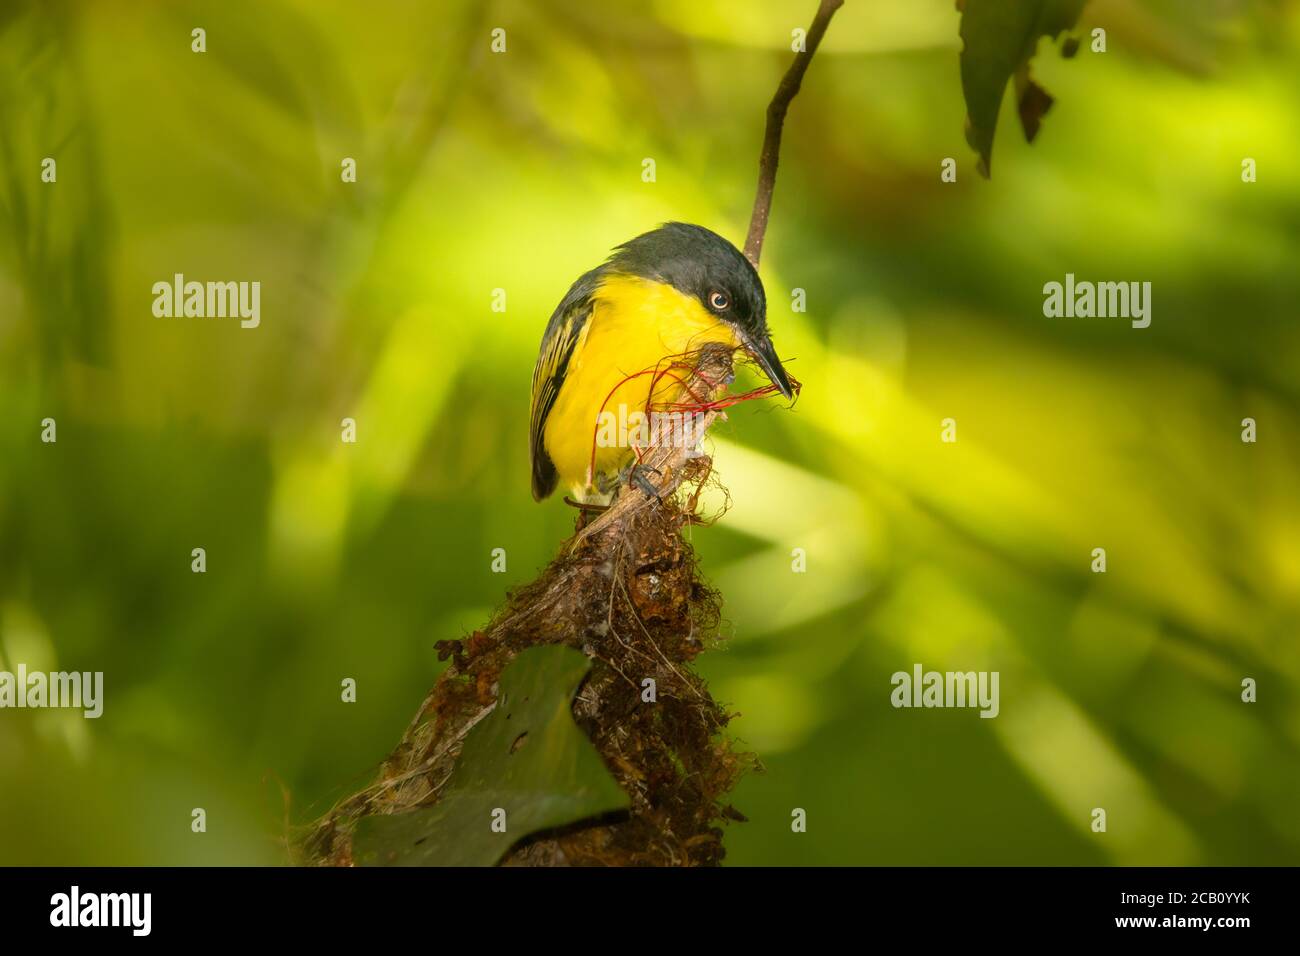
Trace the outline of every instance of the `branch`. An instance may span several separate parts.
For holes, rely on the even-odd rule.
[[[564,644],[586,653],[592,668],[570,709],[600,755],[605,768],[630,799],[627,812],[578,820],[554,830],[523,830],[499,847],[503,865],[716,865],[723,857],[721,821],[744,819],[728,802],[730,789],[756,763],[724,732],[730,716],[690,665],[697,655],[720,640],[721,599],[700,576],[693,551],[680,530],[694,518],[694,500],[677,490],[681,483],[698,481],[710,465],[679,440],[647,448],[643,464],[659,470],[660,501],[629,484],[606,512],[566,546],[535,580],[510,592],[503,607],[482,628],[461,639],[438,641],[439,657],[451,661],[410,722],[406,732],[372,783],[339,803],[304,833],[295,847],[303,863],[341,865],[387,859],[353,843],[362,819],[411,812],[441,802],[475,727],[498,705],[502,672],[520,653],[542,644]],[[727,387],[733,350],[705,346],[687,389],[705,403]],[[561,784],[534,776],[510,795],[511,812],[564,796]],[[402,837],[385,844],[385,850],[401,851],[411,846]],[[498,793],[496,780],[484,780],[485,796]],[[655,689],[652,699],[643,697],[647,683]],[[476,840],[466,832],[454,839]]]
[[[843,0],[821,0],[807,36],[805,50],[796,54],[795,59],[782,80],[767,110],[765,133],[759,163],[759,175],[754,205],[744,249],[745,256],[757,270],[768,222],[778,163],[783,127],[789,105],[799,91],[803,77],[835,12],[843,5]]]

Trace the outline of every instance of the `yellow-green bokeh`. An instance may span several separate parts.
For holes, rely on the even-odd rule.
[[[572,526],[570,509],[528,496],[528,384],[542,326],[572,280],[620,242],[669,218],[698,222],[740,241],[748,220],[764,109],[814,2],[636,2],[18,2],[0,13],[0,664],[105,672],[105,716],[92,722],[61,712],[0,711],[0,863],[285,863],[284,835],[369,779],[441,668],[432,645],[480,626],[511,586],[531,579]],[[805,388],[796,407],[741,405],[715,431],[713,451],[733,508],[715,527],[691,529],[705,575],[725,593],[727,645],[699,663],[765,767],[734,795],[750,823],[728,825],[729,861],[740,863],[1300,863],[1300,283],[1300,13],[1294,3],[1094,0],[1080,28],[1107,27],[1109,51],[1062,59],[1044,44],[1034,75],[1058,99],[1031,147],[1004,103],[991,182],[978,179],[965,139],[952,0],[848,0],[790,113],[763,267],[775,340]],[[1001,715],[892,709],[890,674],[925,667],[1001,672]],[[1043,317],[1042,285],[1065,276],[1153,282],[1152,324]],[[174,276],[262,282],[262,324],[153,317],[151,286]],[[193,807],[207,809],[208,834],[190,833]],[[942,158],[958,159],[957,183],[940,183]],[[58,420],[57,444],[39,442],[44,417]],[[1258,681],[1258,703],[1240,702],[1242,678]],[[1092,808],[1108,810],[1108,833],[1090,831]],[[57,157],[57,184],[39,180],[45,156]],[[339,442],[343,418],[357,420],[357,444]],[[808,810],[808,833],[790,832],[794,807]],[[1258,421],[1258,443],[1240,442],[1244,417]],[[358,182],[340,182],[342,158],[357,160]],[[190,573],[194,547],[207,549],[207,573]],[[1095,547],[1107,548],[1107,573],[1089,571]],[[1256,159],[1258,183],[1241,182],[1242,158]],[[507,30],[507,53],[489,51],[494,27]],[[956,419],[958,442],[940,442],[942,419]],[[358,681],[357,703],[339,701],[345,677]],[[507,573],[490,572],[496,547],[508,552]],[[193,28],[206,29],[207,52],[191,52]]]

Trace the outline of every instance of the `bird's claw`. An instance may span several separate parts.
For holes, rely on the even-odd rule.
[[[661,476],[660,470],[640,463],[635,463],[628,469],[626,477],[627,484],[640,490],[648,497],[661,500],[658,489],[650,479],[649,475]]]

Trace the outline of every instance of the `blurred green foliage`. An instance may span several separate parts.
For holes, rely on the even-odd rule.
[[[356,865],[447,866],[491,866],[498,862],[518,839],[629,808],[630,799],[603,763],[600,753],[575,721],[571,710],[574,696],[591,667],[591,660],[579,651],[560,644],[525,649],[502,670],[494,709],[466,732],[463,748],[435,806],[366,816],[358,822],[351,853]],[[492,820],[497,826],[481,825]]]
[[[531,579],[572,527],[571,509],[528,497],[527,388],[542,326],[571,281],[618,243],[669,218],[700,222],[740,241],[748,218],[764,109],[813,2],[650,2],[45,2],[5,0],[0,26],[0,666],[105,671],[105,716],[93,722],[63,711],[0,711],[0,863],[285,863],[285,834],[369,780],[440,670],[432,644],[481,625],[509,586]],[[1034,74],[1058,101],[1032,148],[1004,112],[994,180],[979,180],[965,136],[952,0],[851,0],[836,18],[789,118],[763,268],[776,344],[805,388],[796,408],[740,406],[712,442],[733,507],[717,526],[691,531],[706,573],[725,593],[729,645],[700,659],[715,694],[742,714],[732,726],[766,764],[734,796],[751,822],[728,827],[732,863],[1300,863],[1300,164],[1300,16],[1294,2],[1093,0],[1078,28],[1107,27],[1109,53],[1038,57]],[[928,668],[1001,671],[1001,715],[891,709],[889,675],[918,661]],[[1041,286],[1070,272],[1087,279],[1152,281],[1153,324],[1043,318]],[[262,281],[262,324],[153,317],[151,285],[179,273],[197,279]],[[1108,549],[1108,573],[1089,573],[1092,548]],[[958,158],[958,182],[940,183],[941,158]],[[339,442],[342,418],[357,419],[358,444]],[[1108,833],[1090,833],[1092,807],[1108,810]],[[57,184],[40,182],[43,157],[58,158]],[[1259,681],[1258,704],[1238,699],[1245,676]],[[507,53],[489,52],[491,28],[507,29]],[[358,183],[340,182],[341,158],[357,159]],[[39,442],[44,417],[58,419],[57,444]],[[189,832],[193,807],[207,809],[207,834]],[[1258,444],[1238,439],[1246,416],[1259,421]],[[1240,181],[1244,156],[1258,161],[1259,183]],[[791,833],[792,808],[807,809],[808,833]],[[938,441],[945,417],[957,419],[958,443]],[[207,53],[190,52],[192,28],[207,29]],[[207,573],[190,573],[194,547],[207,549]],[[490,573],[495,547],[507,549],[508,573]],[[806,549],[807,573],[791,573],[791,549]],[[357,703],[340,702],[344,677],[358,681]],[[642,158],[657,159],[657,182],[641,182]],[[492,289],[508,290],[507,312],[490,311]],[[807,313],[789,309],[793,288],[807,290]]]

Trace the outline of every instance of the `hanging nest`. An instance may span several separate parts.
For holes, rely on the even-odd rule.
[[[313,827],[300,846],[306,863],[351,865],[353,825],[365,815],[401,813],[437,803],[469,731],[495,708],[501,670],[523,650],[539,645],[562,644],[581,650],[593,665],[572,703],[573,716],[631,802],[628,812],[525,837],[507,852],[501,865],[717,865],[724,856],[721,822],[745,818],[726,801],[739,776],[757,764],[754,756],[736,750],[724,731],[731,716],[689,666],[696,656],[719,641],[721,597],[701,579],[693,549],[680,533],[685,525],[695,522],[698,493],[710,476],[711,461],[679,446],[647,448],[641,461],[656,473],[657,498],[629,486],[607,511],[577,532],[536,580],[513,591],[488,626],[463,639],[438,642],[440,658],[451,659],[372,785],[343,801]],[[718,399],[731,378],[732,350],[710,347],[697,356],[690,382],[706,429],[725,404]],[[646,677],[655,679],[657,703],[648,707],[641,698]]]

